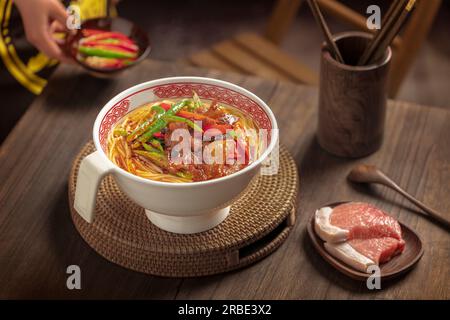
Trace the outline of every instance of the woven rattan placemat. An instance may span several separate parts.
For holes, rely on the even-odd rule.
[[[280,147],[280,168],[278,174],[270,176],[258,176],[245,192],[231,207],[230,214],[226,220],[213,229],[198,234],[176,234],[164,231],[153,225],[146,217],[143,209],[129,200],[125,194],[120,191],[112,176],[106,177],[101,184],[97,197],[95,221],[90,225],[82,219],[73,208],[73,201],[77,173],[81,159],[96,150],[93,143],[89,141],[75,158],[69,179],[69,200],[72,219],[77,229],[86,242],[96,251],[108,260],[127,268],[149,274],[172,277],[189,277],[215,274],[243,267],[264,258],[280,246],[287,237],[295,221],[297,192],[299,183],[295,162],[285,147]]]

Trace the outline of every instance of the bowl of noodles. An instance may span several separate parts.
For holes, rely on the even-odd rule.
[[[88,223],[94,220],[96,195],[98,186],[104,176],[111,173],[122,191],[132,200],[145,209],[145,213],[152,223],[164,230],[177,233],[195,233],[205,231],[218,225],[228,216],[231,204],[246,188],[257,174],[276,174],[278,134],[276,118],[265,102],[249,91],[232,83],[209,78],[193,77],[171,77],[142,83],[120,93],[110,100],[99,113],[93,126],[93,139],[97,150],[83,159],[78,173],[74,204],[76,210]]]

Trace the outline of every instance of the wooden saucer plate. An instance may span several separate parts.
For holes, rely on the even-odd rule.
[[[405,242],[405,248],[402,254],[396,256],[386,263],[380,265],[381,279],[385,280],[397,277],[412,269],[420,259],[424,253],[422,242],[418,234],[407,226],[399,222],[402,230],[403,238]],[[307,225],[308,234],[314,246],[320,255],[332,266],[342,273],[356,280],[365,281],[372,275],[356,270],[333,256],[327,252],[324,246],[324,242],[316,233],[314,229],[314,220],[315,214],[313,214]],[[328,204],[322,207],[333,207],[345,203],[346,202],[338,202],[336,203]]]

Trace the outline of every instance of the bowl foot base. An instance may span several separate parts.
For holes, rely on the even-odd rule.
[[[191,216],[183,217],[166,215],[145,209],[146,216],[152,223],[161,229],[169,232],[181,234],[189,234],[202,232],[213,228],[222,222],[228,215],[230,210],[230,206],[217,210],[207,214],[196,216]]]

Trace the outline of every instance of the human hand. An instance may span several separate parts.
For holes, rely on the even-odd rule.
[[[66,22],[68,15],[63,5],[57,0],[14,0],[15,3],[21,15],[23,22],[27,39],[32,44],[48,57],[57,59],[63,62],[71,62],[71,58],[67,57],[58,45],[57,40],[53,38],[53,32],[67,31]]]

